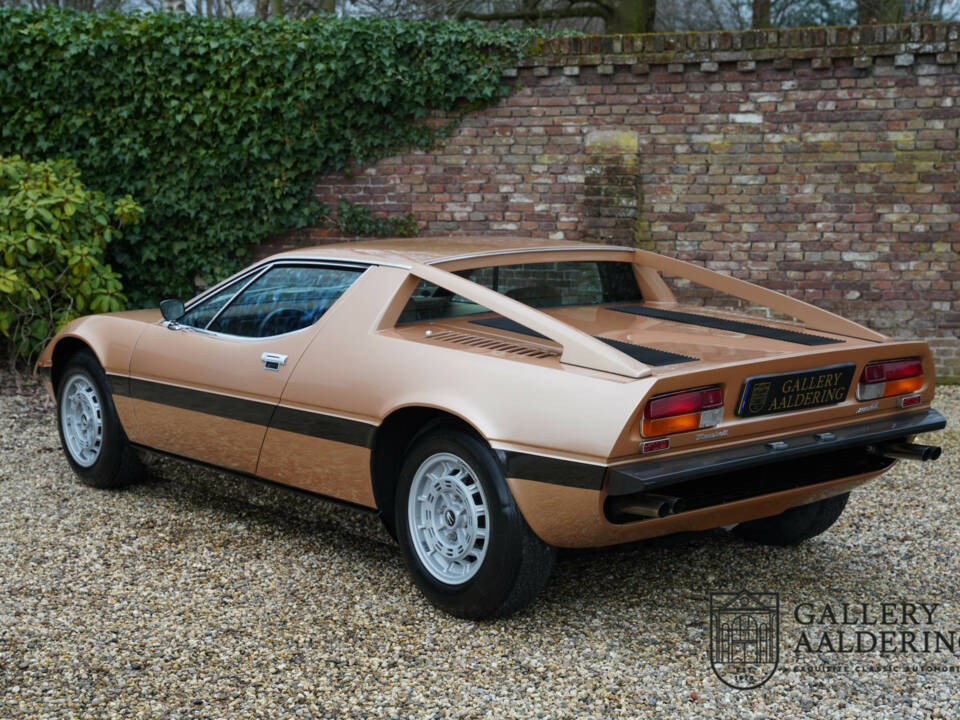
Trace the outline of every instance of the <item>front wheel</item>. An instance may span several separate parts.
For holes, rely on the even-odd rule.
[[[741,523],[733,528],[732,532],[739,537],[765,545],[782,546],[794,545],[818,535],[824,532],[835,523],[842,513],[849,497],[849,492],[816,502],[791,508],[776,516]]]
[[[122,428],[107,387],[106,376],[97,359],[89,351],[80,351],[69,358],[57,390],[58,429],[66,458],[80,482],[98,488],[117,488],[133,482],[140,473],[139,461]]]
[[[506,616],[533,602],[549,579],[556,550],[539,539],[528,526],[515,503],[492,452],[480,439],[457,429],[440,428],[416,441],[408,453],[402,468],[396,496],[396,527],[405,561],[416,584],[434,605],[458,617],[477,619]]]

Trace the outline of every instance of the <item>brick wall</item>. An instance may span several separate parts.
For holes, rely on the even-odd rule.
[[[942,379],[960,380],[960,190],[958,184],[960,113],[960,24],[913,24],[897,26],[567,38],[548,43],[542,53],[505,73],[515,89],[500,105],[468,115],[453,135],[432,152],[412,152],[357,169],[350,179],[337,175],[318,179],[317,196],[334,207],[340,197],[370,206],[378,214],[415,213],[423,235],[500,234],[633,244],[711,267],[812,302],[897,337],[929,339]],[[260,255],[285,247],[337,240],[329,230],[307,229],[274,240],[260,247]]]

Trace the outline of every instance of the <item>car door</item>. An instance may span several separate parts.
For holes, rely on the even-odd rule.
[[[130,370],[130,391],[137,420],[137,442],[157,449],[242,472],[254,473],[266,429],[294,367],[322,324],[322,316],[366,268],[358,265],[277,262],[257,269],[191,305],[178,321],[150,326],[142,334],[133,353]]]

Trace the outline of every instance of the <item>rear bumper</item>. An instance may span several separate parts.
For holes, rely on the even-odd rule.
[[[610,468],[607,485],[607,496],[617,496],[661,490],[693,480],[837,451],[900,440],[911,436],[944,428],[946,419],[936,410],[927,410],[842,427],[819,429],[815,432],[785,436],[777,439],[776,443],[766,442],[660,460],[654,459]]]
[[[522,513],[532,529],[544,541],[557,547],[576,548],[616,545],[679,532],[701,531],[779,514],[792,507],[814,502],[850,491],[856,487],[877,477],[882,473],[882,469],[786,490],[781,490],[687,511],[657,519],[642,519],[624,523],[611,522],[604,511],[605,494],[598,491],[512,478],[506,479]]]

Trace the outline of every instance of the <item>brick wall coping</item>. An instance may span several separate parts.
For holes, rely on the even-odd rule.
[[[703,72],[717,71],[719,63],[737,62],[741,71],[753,70],[757,61],[773,60],[777,69],[786,69],[795,60],[820,61],[813,64],[823,68],[830,67],[834,58],[853,58],[857,67],[869,67],[876,57],[893,56],[897,65],[912,65],[915,54],[937,54],[938,64],[955,64],[960,50],[960,22],[926,22],[885,25],[671,33],[636,35],[607,35],[573,36],[544,40],[537,50],[504,73],[507,77],[516,77],[520,68],[533,68],[536,75],[548,75],[551,68],[564,68],[565,74],[579,74],[573,68],[597,66],[600,74],[612,74],[616,66],[627,66],[636,74],[648,73],[651,65],[668,65],[668,71],[684,72],[684,64],[699,63]]]

